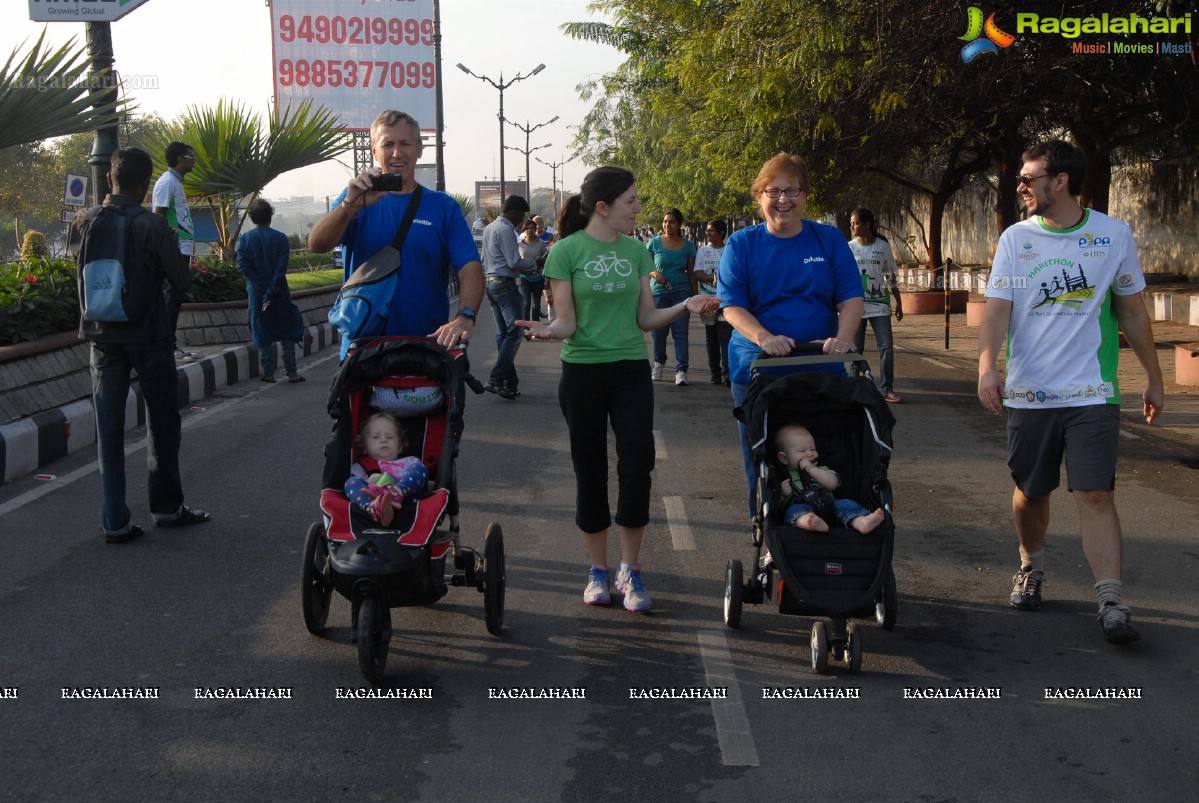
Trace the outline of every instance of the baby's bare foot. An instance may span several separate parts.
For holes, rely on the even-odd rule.
[[[820,517],[813,512],[809,512],[802,515],[796,519],[794,526],[808,531],[819,532],[828,532],[829,528],[826,522]]]
[[[851,527],[862,534],[867,534],[874,530],[885,518],[885,511],[880,508],[868,515],[857,517],[850,522]]]

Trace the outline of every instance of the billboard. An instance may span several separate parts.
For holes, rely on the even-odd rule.
[[[398,109],[410,114],[427,130],[433,130],[435,119],[436,76],[434,56],[433,0],[382,3],[359,0],[271,0],[274,93],[276,112],[308,99],[337,113],[345,130],[366,130],[381,110]]]
[[[500,195],[500,181],[475,181],[476,214],[482,215],[486,211],[488,217],[495,218],[502,206],[502,199]],[[505,180],[504,185],[506,196],[518,195],[528,199],[526,182],[522,180],[513,181]]]
[[[30,21],[104,22],[110,22],[120,18],[146,2],[146,0],[29,0]]]

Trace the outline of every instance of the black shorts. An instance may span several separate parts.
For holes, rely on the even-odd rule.
[[[1038,409],[1008,408],[1008,463],[1014,482],[1026,496],[1033,498],[1045,496],[1060,485],[1061,458],[1065,457],[1068,490],[1113,490],[1119,437],[1119,405],[1105,403],[1076,407]]]

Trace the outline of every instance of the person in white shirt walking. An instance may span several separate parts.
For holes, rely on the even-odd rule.
[[[1012,503],[1021,560],[1010,597],[1011,606],[1023,610],[1040,609],[1044,579],[1044,551],[1050,511],[1050,494],[1060,483],[1060,464],[1065,456],[1068,489],[1078,506],[1083,550],[1092,571],[1103,633],[1109,642],[1122,645],[1140,639],[1122,595],[1122,532],[1113,498],[1120,422],[1120,393],[1116,373],[1121,331],[1149,378],[1142,398],[1145,421],[1152,424],[1164,408],[1164,388],[1148,314],[1140,294],[1146,285],[1130,228],[1125,223],[1081,206],[1078,199],[1086,167],[1085,154],[1067,142],[1054,139],[1026,150],[1018,190],[1031,217],[1006,229],[998,240],[980,335],[978,397],[986,410],[996,415],[1008,408],[1008,462],[1015,485]],[[1008,344],[1005,378],[995,364],[1006,337]]]
[[[698,295],[716,296],[717,274],[727,235],[727,223],[719,218],[708,221],[705,230],[708,242],[697,249],[693,273],[696,281]],[[733,330],[721,312],[718,310],[701,315],[705,330],[705,344],[710,373],[710,384],[729,386],[728,346]]]
[[[876,219],[871,210],[860,207],[851,214],[851,227],[854,237],[849,243],[862,278],[864,301],[864,313],[854,341],[856,351],[864,353],[867,321],[872,328],[880,356],[879,365],[879,381],[884,400],[893,404],[902,403],[902,398],[894,390],[894,340],[891,322],[892,304],[896,321],[903,321],[902,301],[896,281],[897,266],[888,242],[877,234]]]

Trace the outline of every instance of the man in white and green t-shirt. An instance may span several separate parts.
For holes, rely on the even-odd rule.
[[[195,154],[191,146],[177,141],[169,143],[165,150],[164,157],[169,168],[155,182],[152,193],[152,206],[155,213],[166,218],[178,238],[180,252],[190,260],[194,252],[194,228],[183,186],[184,177],[195,166]],[[173,340],[184,295],[167,286],[167,309]],[[177,359],[192,356],[176,346],[174,350]]]
[[[1164,406],[1163,382],[1147,312],[1140,295],[1145,283],[1131,231],[1125,223],[1081,207],[1078,200],[1085,169],[1085,155],[1071,144],[1057,140],[1035,146],[1025,153],[1018,188],[1031,216],[1003,232],[996,250],[981,329],[978,396],[984,407],[995,415],[1008,406],[1009,465],[1015,484],[1013,508],[1021,562],[1010,597],[1012,606],[1026,611],[1040,608],[1045,536],[1049,519],[1049,494],[1059,485],[1062,457],[1066,460],[1068,486],[1078,506],[1084,550],[1092,571],[1104,635],[1110,643],[1123,644],[1140,639],[1122,595],[1122,533],[1114,502],[1115,465],[1119,436],[1118,337],[1121,330],[1149,377],[1143,400],[1146,421],[1152,424]],[[1006,382],[995,364],[1007,336]]]
[[[849,244],[862,278],[864,301],[864,311],[854,342],[856,351],[864,353],[866,329],[868,322],[872,328],[880,355],[879,365],[880,387],[884,400],[893,404],[902,403],[902,398],[894,391],[894,343],[891,321],[893,299],[896,321],[903,321],[902,301],[896,279],[897,268],[889,243],[878,235],[873,211],[860,207],[852,213],[850,226],[854,237]]]

